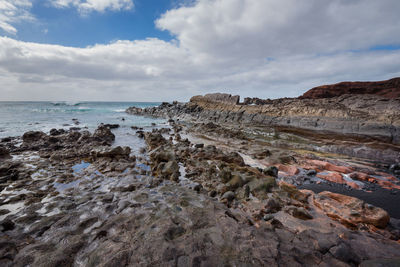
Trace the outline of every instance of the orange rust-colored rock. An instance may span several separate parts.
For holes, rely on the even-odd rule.
[[[319,208],[328,216],[340,222],[346,226],[353,229],[357,228],[363,224],[372,225],[379,228],[385,228],[390,220],[389,214],[383,209],[370,205],[359,199],[352,197],[325,191],[318,194],[315,194],[313,200],[315,205]]]
[[[279,164],[275,166],[277,167],[279,171],[286,173],[288,175],[295,175],[299,173],[299,169],[295,166],[291,165],[285,165]]]
[[[350,174],[349,173],[349,177],[354,180],[365,181],[369,181],[374,180],[376,179],[372,177],[365,173],[358,172],[354,172]]]
[[[323,174],[317,174],[316,176],[322,179],[332,182],[341,184],[345,184],[346,182],[343,178],[341,174],[336,172],[329,172],[331,173]]]
[[[309,164],[313,166],[320,171],[326,170],[328,171],[332,171],[336,172],[345,173],[345,174],[353,172],[353,171],[351,168],[343,166],[338,166],[325,161],[317,160],[309,160],[308,163]]]
[[[322,179],[332,182],[340,184],[345,184],[355,189],[360,189],[360,187],[357,183],[350,181],[346,181],[340,173],[334,172],[330,172],[326,174],[317,174],[316,176]]]

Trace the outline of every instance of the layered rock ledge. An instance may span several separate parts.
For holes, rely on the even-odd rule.
[[[254,104],[247,105],[238,103],[239,96],[235,96],[219,94],[207,94],[209,95],[192,97],[189,102],[184,104],[175,102],[172,104],[164,103],[158,107],[142,109],[133,107],[126,110],[128,114],[147,115],[166,118],[171,117],[187,120],[193,120],[210,121],[220,123],[237,123],[254,126],[260,125],[264,126],[285,128],[291,130],[304,130],[339,135],[337,139],[344,135],[360,139],[375,140],[396,145],[400,145],[400,99],[389,99],[374,95],[343,95],[338,97],[318,99],[304,99],[290,98],[270,100],[260,105]]]

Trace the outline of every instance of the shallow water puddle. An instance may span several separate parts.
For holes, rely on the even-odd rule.
[[[61,192],[71,188],[75,188],[79,186],[79,182],[80,183],[82,179],[79,179],[65,184],[63,183],[54,182],[54,184],[53,185],[58,192]]]
[[[90,163],[84,161],[80,161],[82,162],[73,166],[72,167],[74,173],[80,173],[91,165]]]

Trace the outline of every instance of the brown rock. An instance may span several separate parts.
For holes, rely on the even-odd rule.
[[[400,78],[394,78],[389,80],[376,82],[343,82],[331,85],[325,85],[313,88],[308,91],[301,96],[300,99],[308,99],[325,98],[329,98],[339,96],[346,94],[372,94],[382,96],[388,98],[400,98]]]

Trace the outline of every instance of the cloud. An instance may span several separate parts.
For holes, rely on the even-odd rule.
[[[373,1],[369,0],[312,0],[306,1],[283,0],[279,1],[223,0],[200,0],[185,6],[180,6],[165,13],[156,22],[157,27],[172,33],[176,38],[170,42],[154,38],[132,41],[120,41],[81,48],[23,42],[4,37],[0,37],[0,82],[4,85],[0,89],[1,98],[33,100],[127,100],[138,101],[187,100],[192,95],[220,91],[248,96],[271,98],[300,95],[309,88],[319,85],[347,80],[382,80],[400,75],[400,49],[378,50],[372,47],[391,45],[395,47],[400,44],[400,22],[397,18],[400,2],[396,0]],[[71,4],[81,1],[63,0]]]
[[[31,1],[27,0],[2,0],[0,3],[0,29],[9,34],[15,35],[17,33],[17,29],[12,24],[16,23],[23,21],[33,21],[34,17],[30,13],[29,11],[32,6]]]
[[[106,10],[117,11],[126,10],[130,10],[134,8],[134,4],[132,0],[53,0],[49,2],[55,7],[58,8],[64,8],[73,7],[77,8],[80,13],[85,14],[89,13],[93,11],[100,12],[105,12]]]

